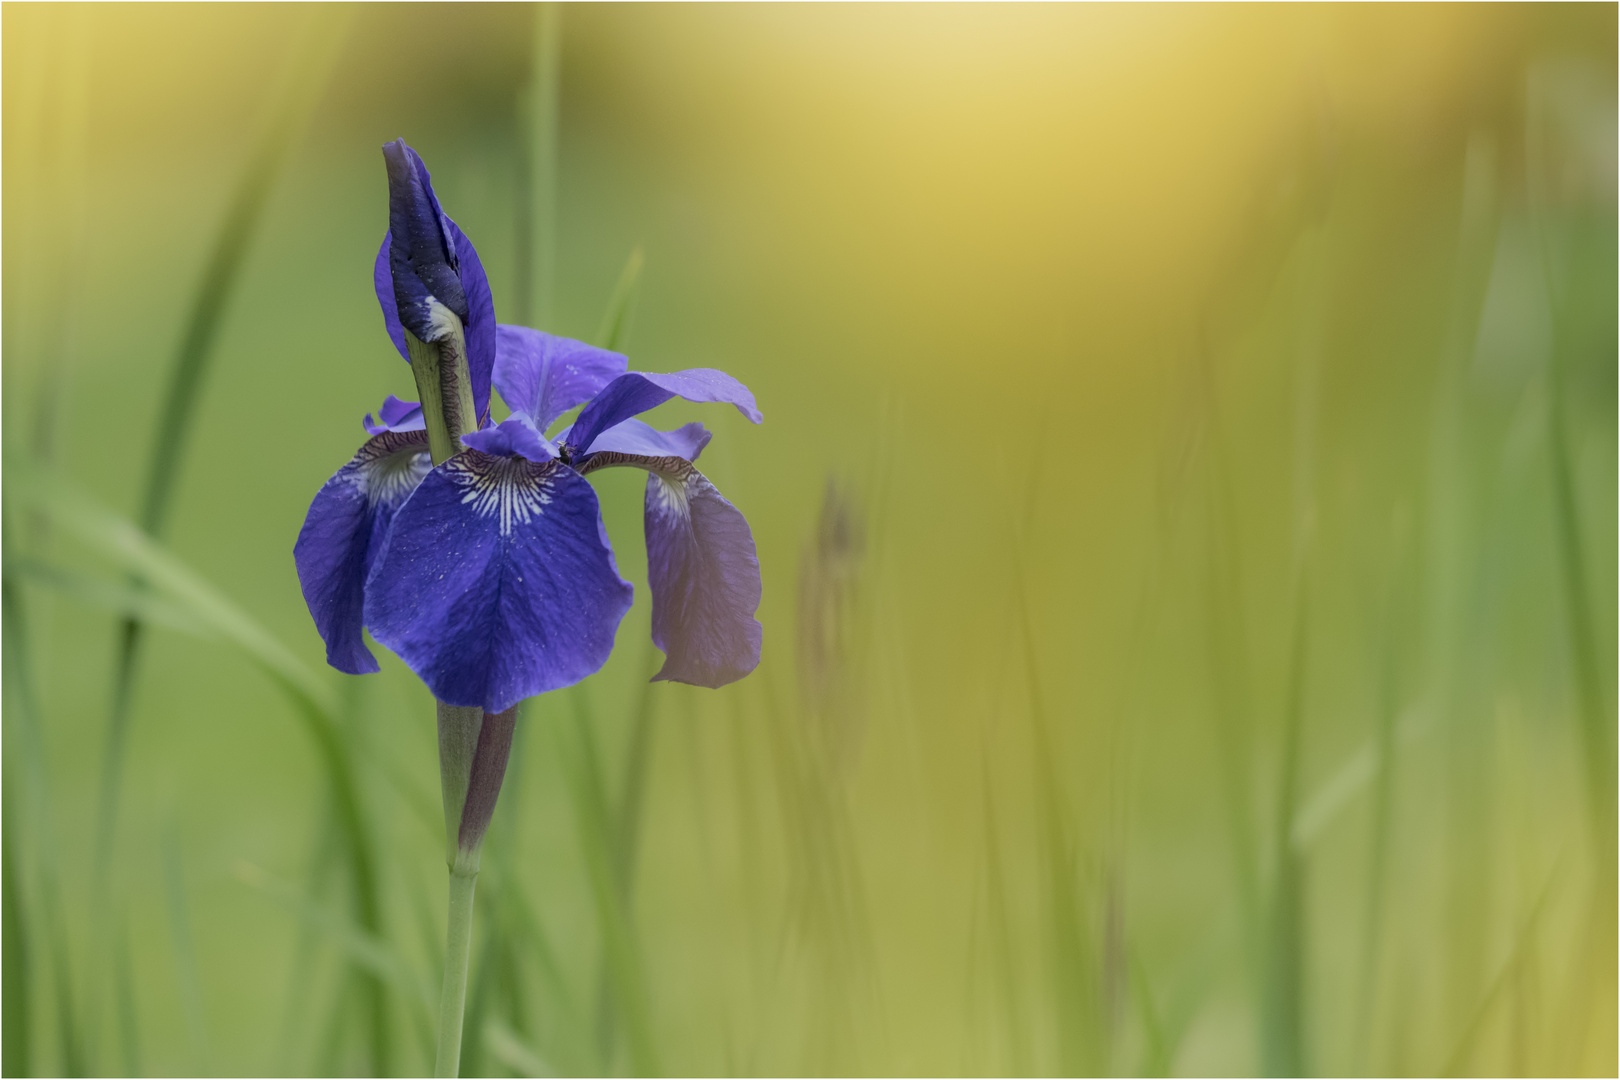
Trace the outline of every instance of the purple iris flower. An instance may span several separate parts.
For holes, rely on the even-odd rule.
[[[301,588],[334,668],[356,674],[379,670],[361,628],[405,660],[442,703],[501,713],[527,697],[578,682],[605,664],[633,587],[619,575],[588,474],[604,467],[627,466],[647,471],[644,525],[653,603],[652,638],[667,656],[656,678],[716,688],[744,676],[758,664],[763,629],[754,617],[762,592],[757,557],[749,524],[693,464],[711,437],[701,422],[662,432],[635,417],[669,399],[731,404],[756,424],[763,419],[748,388],[722,372],[703,368],[662,375],[629,371],[620,354],[528,328],[496,324],[489,286],[473,246],[439,206],[424,164],[402,140],[385,147],[390,185],[390,227],[375,263],[374,282],[388,334],[409,362],[406,331],[419,342],[463,343],[474,413],[453,453],[434,465],[422,405],[391,397],[363,422],[369,438],[316,495],[294,549]],[[512,411],[497,425],[488,417],[491,384]],[[571,426],[552,431],[564,413],[585,405]]]

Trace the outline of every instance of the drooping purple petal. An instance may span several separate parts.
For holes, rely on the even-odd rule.
[[[755,545],[747,521],[690,462],[677,457],[651,457],[604,450],[581,464],[583,474],[604,466],[625,465],[646,469],[650,473],[646,489],[644,525],[652,596],[652,638],[666,654],[665,664],[653,678],[716,688],[745,676],[759,663],[763,628],[754,616],[762,596],[762,587]]]
[[[377,435],[387,431],[405,432],[426,430],[421,403],[402,401],[390,393],[378,413],[376,422],[368,412],[362,423],[369,435]]]
[[[375,639],[398,654],[443,703],[501,712],[528,696],[573,684],[600,668],[610,653],[618,624],[631,604],[631,586],[618,575],[592,486],[562,462],[538,463],[466,450],[433,469],[398,514],[366,585],[365,620]]]
[[[581,451],[590,451],[597,436],[623,421],[678,396],[694,402],[715,402],[732,404],[755,424],[763,419],[748,388],[725,373],[714,369],[699,368],[666,374],[630,372],[616,378],[584,409],[572,427],[571,444]]]
[[[352,675],[378,671],[378,664],[363,642],[362,623],[364,585],[396,513],[430,469],[425,432],[387,432],[371,438],[317,493],[295,544],[294,556],[301,587],[313,619],[326,644],[328,664]]]
[[[497,345],[493,381],[507,405],[514,411],[527,413],[542,432],[563,413],[597,395],[613,378],[626,372],[627,359],[622,355],[578,341],[545,333],[526,327],[502,324],[497,327]]]
[[[712,433],[700,422],[692,422],[672,431],[660,431],[638,419],[632,418],[624,421],[599,435],[592,444],[592,453],[613,452],[658,458],[675,457],[695,462],[712,437]],[[558,441],[564,441],[569,432],[559,432]]]
[[[546,439],[524,413],[514,413],[511,417],[497,425],[464,435],[462,441],[464,445],[487,454],[509,456],[516,454],[536,463],[542,463],[558,457],[558,450],[553,441]]]

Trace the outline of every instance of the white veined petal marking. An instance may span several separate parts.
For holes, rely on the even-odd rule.
[[[500,536],[509,535],[515,522],[526,524],[544,513],[543,507],[552,502],[550,493],[554,486],[549,468],[515,457],[504,457],[474,453],[459,456],[445,463],[446,471],[465,489],[461,502],[470,506],[482,518],[498,513]]]
[[[354,475],[370,504],[401,502],[419,485],[432,468],[423,434],[416,432],[403,433],[385,432],[369,440],[361,449],[359,466]]]

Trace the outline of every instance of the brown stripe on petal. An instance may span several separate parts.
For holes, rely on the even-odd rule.
[[[614,466],[624,466],[640,468],[672,480],[683,480],[696,471],[692,463],[684,458],[673,456],[651,456],[612,451],[599,451],[588,456],[576,466],[576,471],[584,475],[603,467]]]

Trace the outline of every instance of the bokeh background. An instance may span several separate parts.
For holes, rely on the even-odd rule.
[[[638,475],[592,477],[637,602],[600,674],[526,706],[480,883],[464,1074],[1607,1074],[1617,1070],[1615,831],[1616,477],[1616,10],[1614,6],[272,6],[4,6],[4,1071],[8,1074],[418,1074],[431,1066],[445,896],[432,700],[397,660],[358,680],[331,672],[300,596],[290,550],[311,496],[362,440],[359,415],[414,384],[383,333],[369,272],[387,217],[380,143],[403,135],[427,159],[444,205],[480,248],[502,319],[618,346],[643,370],[719,366],[751,386],[767,417],[756,429],[727,408],[667,405],[653,421],[701,418],[717,432],[702,467],[753,524],[764,577],[764,662],[723,691],[652,684]]]

